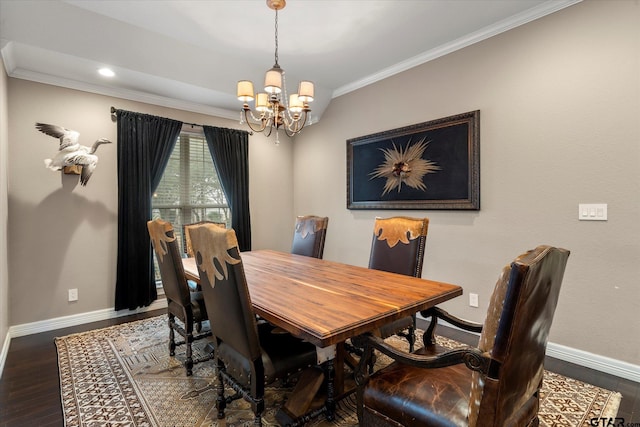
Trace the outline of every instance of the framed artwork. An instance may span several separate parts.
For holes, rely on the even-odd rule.
[[[480,146],[479,123],[481,111],[478,110],[347,140],[347,209],[416,209],[480,210],[480,205]]]

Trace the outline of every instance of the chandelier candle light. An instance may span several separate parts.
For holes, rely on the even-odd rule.
[[[308,114],[310,110],[308,103],[313,101],[314,93],[314,84],[310,81],[301,81],[297,93],[291,94],[287,99],[286,83],[284,77],[285,72],[278,63],[278,10],[285,8],[286,0],[266,0],[267,6],[275,11],[275,65],[266,72],[264,92],[254,94],[253,83],[248,80],[237,81],[237,97],[243,104],[240,123],[245,123],[255,132],[266,132],[266,137],[270,136],[274,128],[276,132],[276,144],[279,144],[278,131],[282,128],[289,137],[295,135],[301,131],[307,123]],[[248,103],[255,100],[257,116],[251,109]],[[253,121],[261,124],[257,127],[251,124],[248,115],[249,113]]]

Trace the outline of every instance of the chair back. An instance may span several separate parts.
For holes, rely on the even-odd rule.
[[[520,421],[533,411],[537,413],[539,401],[537,394],[543,378],[543,365],[549,332],[552,322],[568,257],[569,251],[548,246],[541,246],[521,255],[503,269],[493,292],[478,346],[480,350],[489,353],[493,361],[488,375],[473,374],[469,412],[469,426],[521,425]]]
[[[261,352],[255,315],[254,314],[235,232],[233,229],[225,229],[214,224],[204,224],[194,227],[191,231],[192,243],[200,277],[202,290],[211,326],[212,333],[219,345],[224,343],[250,362],[261,362]]]
[[[167,299],[185,307],[190,305],[190,292],[188,287],[179,249],[172,224],[161,219],[156,219],[147,222],[147,226],[160,271],[161,279],[164,291]]]
[[[400,217],[376,218],[375,222],[369,262],[369,268],[417,277],[421,277],[429,219],[425,218]]]
[[[323,255],[325,239],[328,222],[328,217],[321,217],[310,215],[305,216],[299,216],[296,218],[295,229],[292,246],[291,253],[301,255],[322,259]]]
[[[226,229],[226,224],[222,222],[206,221],[200,221],[195,223],[185,224],[182,227],[182,233],[184,245],[183,244],[184,253],[189,257],[193,257],[194,253],[191,242],[190,234],[190,230],[197,226],[204,224],[214,224]]]

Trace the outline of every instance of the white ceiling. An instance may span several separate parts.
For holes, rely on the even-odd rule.
[[[234,119],[239,117],[240,105],[235,96],[236,81],[242,79],[253,79],[256,90],[260,88],[265,71],[274,64],[274,13],[263,0],[160,1],[156,0],[0,0],[0,50],[9,76]],[[313,80],[316,86],[316,99],[311,106],[315,120],[319,118],[331,99],[574,4],[582,0],[288,0],[286,8],[279,12],[279,64],[285,69],[289,92],[295,91],[299,80]],[[117,75],[110,79],[99,76],[96,70],[109,65]]]

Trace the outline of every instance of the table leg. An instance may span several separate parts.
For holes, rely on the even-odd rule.
[[[294,389],[284,406],[280,409],[276,415],[276,419],[283,425],[290,425],[293,421],[302,416],[308,411],[312,402],[320,389],[325,377],[323,371],[317,368],[309,368],[302,372]]]
[[[336,399],[344,393],[345,383],[344,371],[345,351],[344,342],[336,345],[335,355],[330,359],[326,359],[320,365],[321,369],[315,368],[309,368],[302,373],[289,399],[276,415],[276,418],[281,425],[287,425],[296,426],[301,425],[325,412],[327,420],[331,421],[335,419]],[[326,394],[324,406],[309,412],[312,403],[320,390],[322,383],[326,383]]]
[[[345,379],[344,375],[345,357],[345,346],[343,342],[336,345],[336,350],[333,367],[334,367],[334,390],[336,395],[339,396],[344,392],[344,383]]]
[[[328,421],[333,421],[335,417],[335,407],[336,409],[335,395],[334,372],[335,374],[334,364],[332,361],[328,361],[323,364],[326,371],[327,383],[327,389],[326,406],[327,410],[326,417]]]

